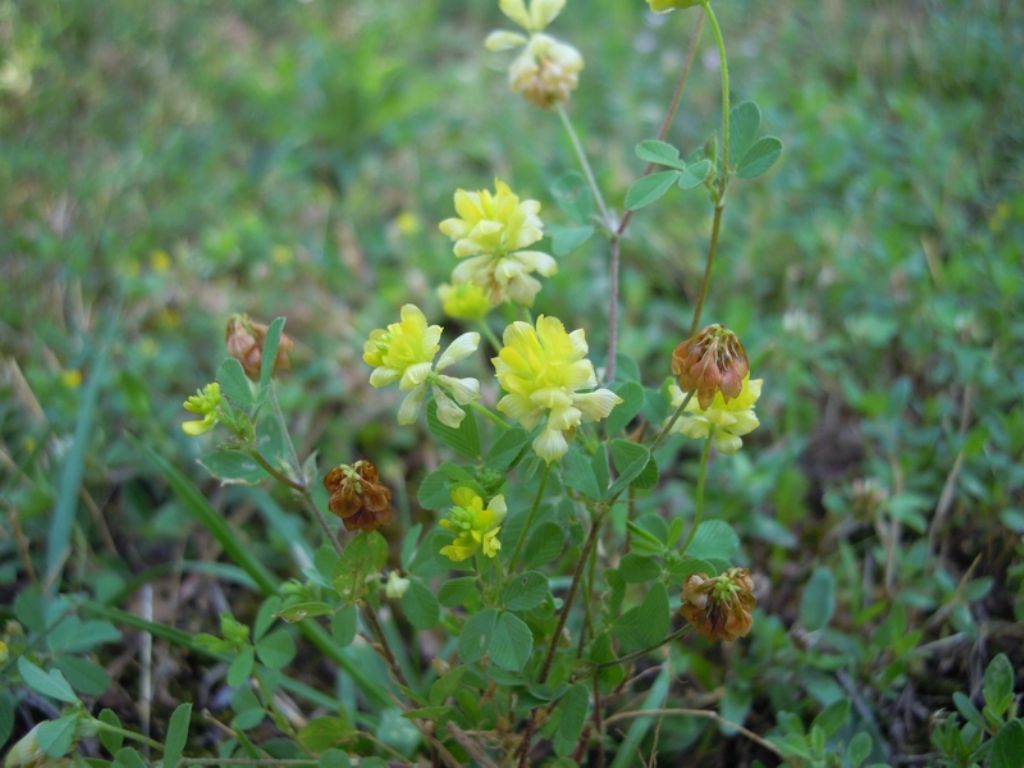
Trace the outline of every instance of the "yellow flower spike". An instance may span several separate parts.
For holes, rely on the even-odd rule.
[[[220,384],[214,382],[207,385],[185,401],[183,407],[190,412],[202,416],[200,420],[185,421],[181,425],[183,432],[190,436],[198,436],[211,430],[220,422],[219,409],[221,402]]]
[[[712,401],[707,408],[701,407],[696,397],[691,398],[684,412],[673,427],[672,431],[694,439],[706,439],[711,433],[714,446],[721,453],[736,453],[742,446],[742,437],[754,431],[760,424],[754,410],[755,403],[760,398],[763,379],[751,380],[748,374],[744,377],[739,395],[726,402],[721,392],[716,392]],[[677,408],[682,404],[686,396],[678,386],[673,384],[670,389],[672,405]]]
[[[497,409],[517,421],[527,430],[532,430],[543,422],[544,428],[533,443],[534,451],[548,463],[560,459],[568,450],[568,441],[582,422],[604,419],[622,399],[607,388],[581,394],[580,389],[591,389],[598,384],[592,363],[586,359],[588,348],[583,329],[568,333],[558,318],[539,316],[534,327],[520,320],[505,328],[502,348],[492,361],[501,387],[507,394],[498,402]]]
[[[438,294],[441,300],[443,310],[446,315],[455,319],[470,321],[477,321],[483,319],[493,307],[483,288],[474,283],[456,283],[455,285],[443,284],[438,289]]]
[[[439,523],[441,527],[456,534],[455,539],[452,543],[441,548],[440,553],[455,562],[460,562],[471,557],[481,550],[486,557],[494,558],[500,550],[501,544],[497,537],[507,510],[506,502],[503,495],[494,496],[485,507],[483,499],[471,487],[459,486],[452,491],[451,497],[454,505]]]
[[[454,204],[458,216],[447,219],[439,225],[439,230],[453,240],[455,256],[463,260],[452,273],[453,282],[457,284],[471,283],[481,289],[492,306],[508,300],[530,306],[542,285],[532,275],[533,271],[547,277],[557,273],[556,261],[546,253],[525,249],[543,238],[543,225],[539,217],[541,206],[537,200],[520,200],[505,182],[495,179],[495,193],[485,190],[471,192],[460,189],[454,194]]]
[[[364,345],[363,361],[375,368],[370,377],[371,386],[378,388],[398,381],[400,390],[408,392],[399,409],[398,422],[404,425],[414,423],[429,393],[433,393],[438,409],[438,419],[447,426],[458,428],[465,414],[461,407],[476,399],[479,393],[479,382],[472,378],[459,379],[438,373],[473,353],[479,346],[479,334],[474,332],[463,334],[454,340],[435,363],[434,359],[440,349],[441,326],[428,324],[423,312],[416,305],[407,304],[401,308],[400,322],[372,331]]]

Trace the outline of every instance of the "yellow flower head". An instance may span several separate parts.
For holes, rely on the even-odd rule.
[[[401,309],[399,322],[390,324],[386,328],[372,331],[364,345],[363,361],[375,368],[370,380],[371,386],[378,387],[400,380],[400,390],[410,390],[423,381],[431,369],[433,360],[440,348],[441,326],[437,325],[429,326],[422,311],[416,305],[406,304]]]
[[[456,533],[455,540],[450,544],[441,548],[440,553],[455,562],[460,562],[471,557],[481,549],[486,557],[494,558],[502,546],[497,537],[507,509],[504,497],[500,495],[494,496],[485,508],[483,499],[469,487],[461,486],[454,489],[451,496],[454,505],[450,510],[446,518],[440,521],[441,527]]]
[[[370,378],[370,385],[377,388],[399,381],[399,389],[409,392],[399,409],[398,420],[400,424],[409,424],[415,421],[428,393],[432,392],[437,407],[438,419],[445,424],[457,429],[465,415],[461,407],[476,399],[479,393],[479,382],[473,378],[456,378],[438,373],[473,353],[479,345],[479,334],[474,332],[463,334],[454,340],[435,363],[434,359],[440,349],[441,325],[428,326],[426,318],[418,307],[408,304],[402,307],[399,322],[371,332],[364,346],[363,360],[374,368]]]
[[[551,277],[558,269],[552,256],[539,251],[523,250],[543,238],[543,226],[539,217],[540,203],[535,200],[520,200],[503,181],[495,180],[495,193],[485,190],[471,192],[460,189],[453,195],[457,216],[447,219],[439,225],[440,230],[454,241],[454,253],[457,258],[466,258],[455,269],[452,276],[455,283],[474,283],[484,291],[493,306],[509,299],[529,306],[542,285],[530,273]]]
[[[490,311],[492,306],[484,290],[475,283],[457,283],[453,285],[444,284],[439,287],[438,292],[442,302],[442,307],[445,314],[455,319],[471,321],[477,321],[483,319]]]
[[[503,0],[500,4],[503,13],[529,33],[528,37],[520,33],[501,30],[490,33],[484,44],[491,51],[503,51],[525,46],[510,68],[509,79],[512,90],[520,94],[528,101],[538,106],[549,107],[556,103],[567,101],[571,92],[578,86],[578,75],[584,64],[582,56],[576,48],[542,32],[561,11],[566,0],[533,0],[528,11],[524,0]]]
[[[221,395],[220,386],[216,381],[207,385],[185,401],[183,407],[190,412],[202,416],[202,419],[182,422],[181,428],[187,435],[196,436],[203,434],[213,429],[220,420],[219,410],[221,403]]]
[[[568,441],[581,421],[597,421],[606,417],[622,399],[606,388],[587,393],[578,393],[582,389],[590,389],[596,386],[597,380],[592,363],[585,358],[588,348],[583,329],[568,333],[558,318],[539,316],[534,327],[520,320],[505,328],[502,348],[492,361],[500,384],[506,393],[496,407],[531,431],[543,421],[544,428],[532,444],[535,452],[548,463],[562,457],[568,451]]]
[[[653,12],[658,13],[665,13],[675,9],[682,9],[699,5],[701,4],[702,0],[647,0],[647,2]]]
[[[736,453],[741,447],[743,442],[741,436],[748,434],[759,426],[759,421],[754,411],[754,406],[761,393],[762,379],[751,380],[748,374],[744,377],[739,395],[726,402],[721,392],[717,392],[708,408],[701,407],[696,397],[691,398],[684,412],[673,427],[672,431],[694,439],[706,439],[710,434],[716,449],[722,453]],[[670,391],[673,406],[677,408],[682,404],[686,396],[678,386],[673,384]]]

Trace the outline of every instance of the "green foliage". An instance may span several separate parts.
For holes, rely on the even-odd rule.
[[[1012,628],[1024,620],[1022,341],[1023,267],[1021,11],[1015,3],[932,3],[924,14],[899,3],[716,3],[728,47],[733,99],[727,166],[719,127],[720,65],[706,20],[677,121],[657,132],[697,9],[654,18],[640,1],[572,0],[550,30],[581,49],[587,62],[567,110],[594,171],[597,196],[552,114],[504,96],[504,61],[480,50],[486,31],[505,23],[494,3],[157,4],[147,10],[116,0],[110,5],[0,3],[0,240],[8,257],[0,287],[0,529],[0,747],[11,748],[35,722],[44,759],[132,767],[194,755],[241,759],[312,759],[327,767],[441,760],[421,725],[463,764],[478,762],[458,733],[495,758],[515,747],[532,717],[536,764],[608,764],[710,764],[1018,766],[1024,748]],[[369,389],[360,356],[366,335],[411,300],[440,323],[436,289],[455,263],[435,225],[450,214],[453,189],[484,187],[495,174],[540,204],[546,239],[528,247],[554,254],[558,265],[530,310],[584,330],[598,377],[623,400],[604,421],[573,429],[570,450],[538,492],[541,465],[531,446],[540,433],[469,408],[458,429],[441,424],[433,401],[415,426],[397,427],[390,393]],[[675,435],[653,444],[670,411],[664,384],[700,293],[712,208],[728,203],[702,319],[736,329],[764,386],[757,429],[734,457],[712,451],[703,498],[697,501],[699,442]],[[738,565],[753,571],[757,601],[751,635],[725,647],[683,630],[679,592],[693,574],[719,575]],[[326,511],[325,468],[371,458],[392,495],[392,521],[377,533],[352,533]],[[456,563],[438,553],[453,535],[436,527],[458,485],[508,502],[496,552]],[[220,345],[228,311],[271,319],[257,382]],[[191,442],[178,430],[184,394],[213,379],[223,390],[222,425]],[[155,679],[150,756],[143,760],[131,698],[144,662]],[[614,239],[621,261],[618,355],[608,382],[608,257]],[[633,709],[709,707],[727,722],[683,716],[621,718],[598,733],[597,707],[605,718]],[[497,402],[487,339],[464,367],[482,380],[481,408]],[[285,320],[296,343],[289,372],[273,372]],[[218,729],[190,714],[201,679]],[[526,311],[504,305],[484,320],[495,334]],[[323,536],[313,508],[338,535],[340,552]],[[445,337],[477,326],[445,320]]]

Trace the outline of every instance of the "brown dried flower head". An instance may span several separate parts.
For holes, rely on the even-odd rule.
[[[715,578],[703,573],[691,575],[684,585],[680,610],[684,618],[693,625],[698,632],[707,639],[731,641],[745,636],[750,632],[753,622],[752,611],[756,603],[753,593],[753,582],[750,572],[744,568],[732,568]]]
[[[234,315],[229,319],[226,330],[226,343],[228,354],[240,362],[247,376],[254,381],[259,379],[262,360],[262,355],[268,329],[266,324],[253,321],[246,314]],[[274,367],[275,372],[290,369],[289,355],[294,347],[294,341],[286,334],[282,333],[280,339]]]
[[[723,400],[727,401],[738,396],[741,391],[744,378],[749,372],[749,361],[743,346],[735,334],[722,326],[715,324],[705,328],[678,345],[672,354],[672,371],[678,378],[680,388],[685,392],[695,391],[701,408],[709,408],[717,392],[721,392]]]
[[[392,516],[391,493],[389,489],[379,482],[377,469],[370,461],[361,460],[352,465],[340,465],[329,471],[325,477],[323,483],[329,494],[329,508],[332,513],[341,519],[348,530],[372,531],[389,522]]]

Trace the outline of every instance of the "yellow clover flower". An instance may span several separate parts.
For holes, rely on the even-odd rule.
[[[441,300],[444,313],[448,316],[458,320],[477,321],[483,319],[490,311],[492,307],[491,303],[483,289],[475,283],[455,283],[454,285],[444,284],[438,288],[438,294]]]
[[[212,430],[220,420],[221,391],[218,383],[214,382],[209,384],[187,399],[182,406],[187,410],[204,418],[197,420],[186,421],[181,424],[182,429],[188,436],[197,436]]]
[[[478,551],[482,550],[484,555],[494,559],[501,547],[501,542],[497,539],[501,524],[507,512],[507,507],[503,495],[494,496],[485,508],[482,498],[469,487],[459,486],[454,489],[451,496],[454,505],[450,510],[446,518],[440,521],[440,526],[456,534],[455,541],[441,548],[440,553],[455,562],[461,562],[471,557]]]
[[[578,86],[578,74],[585,64],[579,50],[542,32],[561,11],[566,0],[533,0],[528,10],[524,0],[501,0],[500,5],[503,13],[530,34],[529,38],[521,33],[500,30],[490,33],[484,44],[491,51],[502,51],[525,46],[509,69],[509,80],[512,90],[520,94],[528,101],[538,106],[549,107],[556,103],[567,101],[571,92]]]
[[[761,393],[762,379],[751,380],[748,373],[743,379],[740,394],[726,402],[721,391],[716,392],[712,401],[707,408],[702,408],[696,397],[692,398],[671,431],[695,439],[705,439],[710,435],[716,449],[722,453],[736,453],[743,444],[741,437],[755,430],[760,424],[753,408]],[[687,395],[674,383],[670,389],[672,405],[678,409]]]
[[[458,428],[466,414],[461,407],[476,399],[479,394],[479,382],[474,378],[458,378],[438,373],[473,353],[479,346],[479,334],[474,332],[462,334],[450,344],[435,364],[434,359],[440,349],[441,326],[435,325],[429,326],[423,313],[416,305],[408,304],[402,307],[399,322],[372,331],[364,345],[363,361],[374,368],[370,378],[370,385],[377,388],[399,381],[399,389],[408,393],[399,409],[398,420],[402,425],[414,423],[428,393],[432,392],[437,408],[438,419],[447,426]]]
[[[466,258],[454,270],[452,276],[455,284],[472,283],[483,289],[492,305],[508,300],[531,306],[541,285],[530,273],[535,272],[546,277],[557,273],[556,261],[546,253],[524,249],[543,238],[543,226],[539,217],[540,203],[535,200],[520,200],[503,181],[495,179],[495,193],[485,190],[471,192],[460,189],[453,195],[457,217],[447,219],[439,225],[440,231],[454,241],[454,253],[457,258]]]
[[[647,2],[653,12],[658,13],[665,13],[675,9],[682,9],[703,4],[704,0],[647,0]]]
[[[497,404],[498,410],[519,422],[525,429],[532,430],[543,421],[545,426],[533,443],[534,451],[548,463],[560,459],[568,450],[568,441],[581,421],[597,421],[606,417],[622,399],[606,388],[587,393],[578,393],[582,389],[590,389],[598,384],[592,363],[585,358],[588,348],[583,329],[568,333],[558,318],[539,316],[535,327],[519,320],[505,329],[502,348],[492,360],[500,385],[507,394]]]

